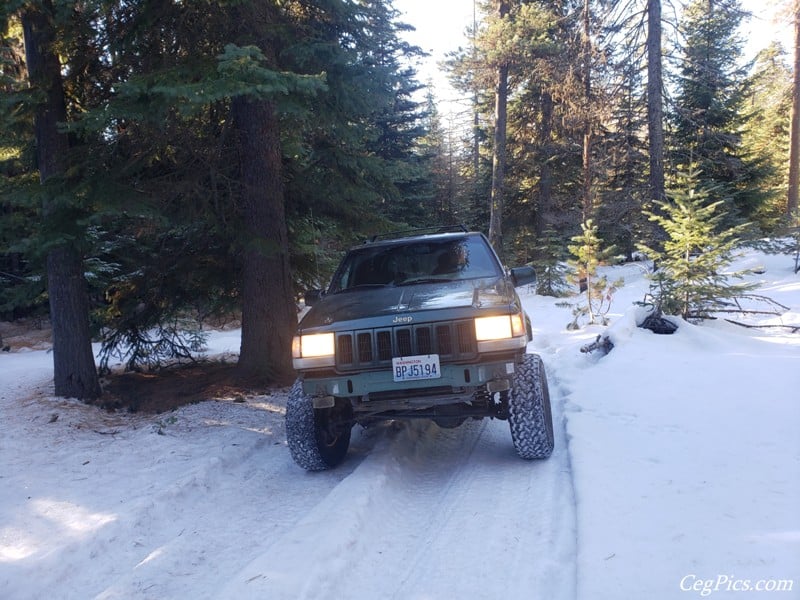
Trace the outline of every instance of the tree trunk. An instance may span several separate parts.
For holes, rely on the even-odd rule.
[[[540,173],[538,189],[538,204],[537,217],[535,223],[535,229],[537,240],[540,244],[544,238],[552,205],[552,193],[551,142],[554,104],[552,96],[549,92],[543,91],[541,95],[541,112],[540,143],[542,156],[540,161]]]
[[[492,174],[489,240],[498,254],[503,255],[503,247],[502,224],[504,205],[504,184],[506,161],[507,108],[508,76],[509,67],[507,62],[503,62],[498,68],[495,95],[495,118]],[[508,6],[505,0],[499,0],[498,8],[500,19],[508,14]]]
[[[648,180],[649,200],[654,201],[661,201],[665,200],[664,181],[664,144],[663,121],[663,99],[662,54],[661,39],[662,35],[661,20],[661,0],[648,0],[647,10],[648,14],[647,61],[648,74],[647,91],[648,134],[649,138],[649,160],[650,168]]]
[[[491,195],[491,209],[489,239],[498,254],[502,254],[503,243],[502,228],[502,219],[504,207],[504,182],[506,162],[507,94],[508,64],[504,64],[498,70],[498,79],[495,97],[495,122]]]
[[[798,197],[800,193],[800,0],[796,0],[794,4],[794,29],[795,33],[794,66],[792,93],[793,103],[792,102],[789,166],[789,180],[787,204],[787,215],[790,216],[798,210]]]
[[[49,251],[46,258],[47,282],[52,328],[55,395],[90,400],[98,397],[101,391],[92,349],[88,316],[89,308],[88,295],[81,256],[74,247],[62,242]],[[58,123],[66,121],[65,99],[61,79],[59,62],[53,48],[55,33],[53,22],[53,8],[50,0],[43,0],[38,8],[34,6],[27,8],[22,15],[26,60],[31,86],[43,92],[44,101],[35,108],[35,127],[36,153],[41,183],[45,185],[51,177],[63,175],[66,171],[69,148],[67,136],[58,131]],[[54,207],[45,189],[43,204],[43,218],[47,219],[53,217]]]
[[[289,265],[288,242],[283,189],[279,125],[274,106],[266,100],[237,97],[232,102],[232,121],[237,134],[241,168],[243,235],[244,243],[241,292],[242,310],[242,338],[238,366],[243,376],[267,377],[273,380],[288,381],[292,376],[291,341],[297,323]]]
[[[476,216],[483,210],[482,200],[479,195],[479,191],[481,186],[480,171],[480,119],[479,86],[477,82],[473,81],[474,88],[472,101],[473,119],[472,151],[473,171],[473,211]],[[473,0],[473,18],[472,41],[472,56],[473,60],[477,65],[477,46],[476,39],[478,27],[477,16],[477,7],[476,0]]]
[[[592,137],[593,133],[592,122],[591,80],[592,72],[591,68],[592,52],[590,21],[590,0],[584,0],[583,19],[583,53],[584,71],[583,75],[584,81],[584,131],[582,157],[583,177],[582,208],[584,221],[591,219],[593,215],[594,203],[592,197]]]

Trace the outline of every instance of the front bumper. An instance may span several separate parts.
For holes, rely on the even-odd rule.
[[[509,386],[515,370],[516,357],[512,355],[476,364],[442,364],[440,378],[403,382],[394,382],[392,368],[347,374],[318,377],[311,373],[301,374],[304,392],[312,398],[323,397],[356,397],[365,402],[370,402],[370,396],[379,397],[392,393],[405,397],[411,397],[420,394],[432,399],[437,395],[435,390],[440,390],[442,397],[452,397],[456,395],[469,396],[479,389],[488,389],[488,391],[501,391]]]

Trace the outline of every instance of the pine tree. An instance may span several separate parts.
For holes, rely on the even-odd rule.
[[[362,239],[367,233],[397,227],[394,223],[414,222],[429,213],[432,192],[426,181],[429,158],[419,152],[417,145],[424,134],[425,109],[412,96],[419,86],[412,71],[402,65],[422,51],[401,41],[399,35],[405,26],[396,21],[397,11],[388,10],[385,2],[340,3],[338,10],[331,13],[321,8],[291,24],[299,42],[286,44],[280,55],[284,66],[296,72],[325,74],[325,92],[316,95],[306,119],[293,120],[294,135],[287,141],[298,160],[287,161],[287,207],[289,220],[307,220],[312,211],[316,219],[326,219],[336,224],[337,236],[346,241]]]
[[[363,36],[364,42],[363,55],[360,59],[363,66],[371,72],[374,93],[373,112],[370,118],[370,127],[375,133],[366,139],[365,148],[379,161],[383,161],[384,184],[381,189],[385,215],[395,223],[417,225],[431,222],[433,194],[430,184],[429,171],[432,156],[421,153],[419,146],[428,129],[426,123],[430,107],[413,98],[424,86],[418,82],[413,68],[403,65],[420,54],[422,50],[403,41],[401,33],[410,26],[397,22],[400,13],[383,0],[370,0],[363,3],[364,20],[367,24]]]
[[[55,44],[57,39],[55,10],[50,0],[44,0],[24,6],[20,16],[24,33],[26,64],[31,85],[40,95],[34,109],[37,166],[42,187],[44,228],[50,232],[46,263],[47,282],[53,342],[54,384],[55,395],[90,400],[98,397],[101,391],[91,344],[87,285],[84,276],[80,225],[75,223],[82,214],[72,196],[73,190],[64,182],[68,173],[71,150],[68,138],[59,128],[67,121],[65,96]]]
[[[614,293],[625,282],[620,278],[610,284],[606,275],[599,275],[598,268],[601,264],[608,262],[615,251],[614,247],[603,248],[598,233],[597,227],[590,218],[581,225],[582,233],[572,238],[572,244],[567,246],[574,258],[568,262],[572,270],[570,279],[579,285],[580,292],[584,294],[583,303],[578,305],[574,311],[575,318],[570,327],[577,328],[579,318],[584,315],[588,316],[588,323],[607,325],[606,315],[610,308]]]
[[[609,78],[615,87],[608,99],[608,113],[603,121],[604,128],[598,141],[599,151],[603,158],[598,184],[599,202],[597,220],[601,237],[608,243],[615,245],[628,259],[632,258],[638,240],[652,238],[649,224],[642,216],[642,210],[654,199],[663,199],[664,173],[661,77],[660,0],[646,0],[626,4],[616,3],[606,21],[606,51],[610,58]]]
[[[547,177],[538,178],[539,173],[562,161],[561,152],[567,147],[557,135],[539,134],[539,114],[540,100],[556,82],[568,77],[566,59],[562,57],[565,72],[554,74],[547,59],[555,59],[563,49],[558,44],[557,27],[569,19],[558,22],[555,5],[561,10],[561,3],[514,2],[481,2],[487,27],[478,30],[474,48],[462,49],[450,60],[451,78],[455,87],[477,101],[479,131],[473,130],[470,136],[470,164],[461,168],[473,178],[470,199],[464,198],[463,203],[484,203],[485,208],[475,207],[474,214],[488,213],[486,220],[476,225],[493,229],[497,244],[502,237],[504,250],[520,245],[514,236],[524,238],[528,230],[542,231],[547,219],[560,211],[548,194],[537,188],[539,180],[548,183]],[[561,121],[562,115],[554,109],[542,125],[556,127],[560,123],[571,122],[571,117]],[[475,138],[481,142],[477,157],[474,148]],[[549,145],[546,157],[540,151],[543,144]],[[558,169],[557,173],[567,179],[566,169]],[[507,124],[504,128],[502,121],[506,116]],[[506,235],[506,219],[510,235]],[[508,85],[500,85],[505,78]],[[576,158],[580,165],[580,152]]]
[[[743,147],[753,156],[758,158],[763,166],[764,176],[762,187],[765,200],[754,214],[763,231],[774,231],[786,217],[787,209],[786,193],[789,167],[787,159],[789,151],[792,73],[780,44],[774,43],[756,56],[749,82],[746,106],[748,112],[747,127],[742,136]]]
[[[659,265],[652,277],[651,291],[657,314],[679,315],[686,319],[701,319],[711,317],[714,311],[728,307],[731,300],[747,293],[752,286],[731,283],[731,279],[739,278],[742,274],[726,272],[745,225],[723,228],[725,203],[722,199],[714,200],[715,190],[701,187],[697,172],[679,175],[679,186],[668,191],[669,202],[660,203],[660,213],[650,213],[648,217],[662,227],[667,235],[663,251],[656,251],[650,248],[642,248]]]
[[[677,82],[678,90],[672,119],[674,130],[670,143],[671,162],[680,168],[697,170],[703,188],[714,188],[726,204],[722,217],[729,225],[751,217],[764,200],[758,186],[764,174],[757,161],[748,155],[742,145],[746,70],[739,62],[742,45],[738,32],[743,13],[737,0],[693,0],[686,8],[684,14],[684,33],[686,39]]]
[[[465,223],[468,219],[459,218],[463,215],[467,216],[460,206],[456,206],[455,201],[459,181],[455,153],[451,139],[452,132],[446,131],[442,126],[440,117],[431,91],[427,95],[427,114],[426,135],[420,140],[419,150],[427,165],[431,196],[422,213],[423,217],[420,222],[432,224],[450,224]]]
[[[545,229],[544,235],[539,237],[540,243],[534,253],[536,257],[532,262],[537,274],[537,294],[558,297],[565,295],[569,287],[567,280],[568,275],[567,256],[562,239],[552,227]]]
[[[22,27],[18,17],[13,16],[5,22],[0,14],[0,319],[43,313],[46,300],[42,278],[37,275],[42,271],[31,264],[29,255],[26,261],[24,240],[33,236],[40,218],[40,204],[32,199],[39,194],[39,184],[32,158],[35,151],[33,115],[20,110],[21,106],[31,104],[25,91],[27,87],[27,72],[25,65]]]
[[[274,33],[276,23],[281,21],[280,10],[268,3],[251,2],[232,7],[232,21],[242,23],[234,43],[245,52],[228,47],[236,57],[231,65],[239,79],[258,84],[232,96],[230,106],[231,124],[235,141],[240,187],[239,202],[242,226],[241,247],[241,280],[242,330],[240,354],[237,365],[241,374],[247,377],[267,377],[273,380],[291,381],[292,371],[289,349],[296,324],[296,318],[291,279],[283,177],[280,115],[277,101],[288,82],[280,72],[277,57],[280,41]]]

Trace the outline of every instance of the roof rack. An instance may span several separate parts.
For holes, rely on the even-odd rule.
[[[382,239],[388,239],[404,237],[412,234],[416,235],[435,234],[458,232],[463,233],[469,233],[465,225],[437,226],[390,232],[374,235],[364,243],[372,243]]]

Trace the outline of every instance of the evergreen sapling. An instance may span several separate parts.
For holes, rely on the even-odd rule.
[[[548,227],[536,248],[536,258],[531,262],[537,273],[536,293],[543,295],[559,297],[567,294],[569,286],[567,279],[568,270],[565,253],[563,249],[563,241],[552,227]]]
[[[661,252],[641,245],[641,249],[653,259],[658,268],[651,276],[651,292],[654,314],[678,315],[688,320],[711,318],[714,312],[727,309],[753,289],[753,285],[731,283],[731,279],[741,279],[743,272],[728,272],[744,224],[723,229],[719,226],[725,215],[718,210],[724,204],[724,200],[710,201],[710,190],[695,186],[697,172],[679,176],[681,186],[668,192],[669,202],[658,203],[661,213],[648,213],[648,218],[662,227],[667,236]]]
[[[597,233],[598,227],[589,219],[581,225],[582,234],[572,238],[573,243],[567,247],[574,258],[568,262],[572,270],[570,280],[579,285],[579,290],[583,295],[583,303],[579,303],[573,310],[574,320],[568,325],[568,329],[579,329],[578,320],[584,316],[588,316],[588,324],[608,325],[607,313],[610,309],[614,293],[625,283],[621,277],[610,284],[606,275],[598,275],[598,267],[609,260],[615,251],[613,247],[601,249],[601,241]]]

